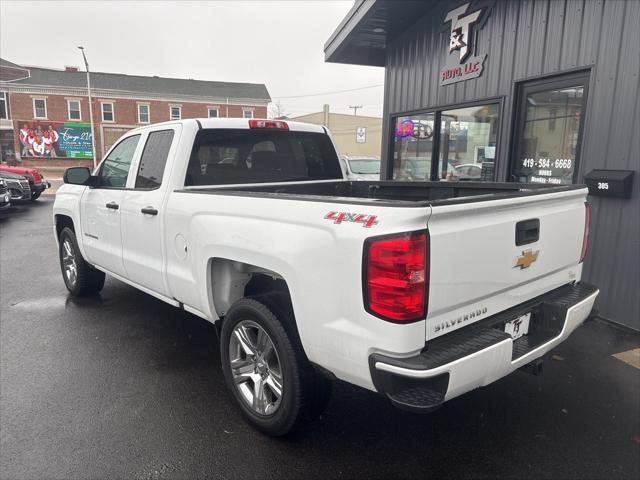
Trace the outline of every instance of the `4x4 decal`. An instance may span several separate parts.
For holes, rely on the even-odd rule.
[[[370,228],[375,225],[379,223],[377,220],[377,216],[373,215],[355,213],[341,212],[336,212],[332,211],[327,214],[324,218],[330,220],[332,220],[334,224],[341,224],[342,222],[346,222],[361,223],[366,228]]]

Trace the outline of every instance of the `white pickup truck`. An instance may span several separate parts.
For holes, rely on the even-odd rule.
[[[498,183],[346,181],[332,139],[325,127],[291,122],[251,119],[189,119],[129,130],[111,149],[95,171],[80,167],[68,168],[54,203],[54,224],[64,282],[72,295],[94,294],[103,288],[105,273],[215,324],[220,338],[221,363],[226,382],[245,417],[260,430],[271,435],[283,435],[301,422],[318,416],[329,398],[332,379],[339,379],[383,394],[397,407],[426,413],[452,398],[492,382],[537,360],[569,335],[590,313],[599,290],[580,281],[589,228],[587,189],[581,186],[545,186]]]

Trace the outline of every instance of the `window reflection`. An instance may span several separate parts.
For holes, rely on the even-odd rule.
[[[580,85],[570,87],[550,89],[526,94],[524,125],[520,135],[513,173],[517,181],[554,184],[571,184],[573,180],[583,104],[584,87]]]
[[[439,157],[440,172],[439,176],[441,180],[454,181],[494,181],[495,154],[499,121],[498,104],[491,104],[443,111],[441,115]]]
[[[433,170],[433,180],[494,181],[495,158],[499,120],[499,103],[429,113],[425,113],[396,117],[394,124],[393,151],[393,179],[408,181],[427,181],[432,179],[432,163],[437,160],[438,164]],[[439,132],[439,138],[434,134]]]
[[[433,146],[434,122],[434,113],[398,117],[395,122],[394,135],[393,164],[393,179],[408,181],[430,181]]]

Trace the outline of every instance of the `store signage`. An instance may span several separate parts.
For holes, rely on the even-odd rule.
[[[66,158],[92,158],[91,128],[90,123],[34,121],[16,121],[16,136],[19,140],[21,157]]]
[[[414,121],[410,119],[405,119],[398,124],[395,131],[395,135],[396,139],[400,139],[409,137],[413,137],[417,139],[430,139],[433,135],[433,128],[429,123],[421,121]]]
[[[554,159],[548,158],[525,158],[521,160],[521,171],[528,174],[528,182],[532,183],[553,184],[557,185],[564,184],[571,184],[573,175],[574,159],[570,158],[558,158]]]
[[[366,143],[366,127],[356,127],[356,143]]]
[[[473,26],[477,23],[482,13],[482,9],[466,14],[470,4],[469,2],[459,7],[448,12],[443,23],[451,22],[449,48],[446,60],[445,68],[440,71],[440,85],[447,85],[479,77],[482,73],[486,54],[482,55],[470,56],[475,47],[475,43],[472,33]]]

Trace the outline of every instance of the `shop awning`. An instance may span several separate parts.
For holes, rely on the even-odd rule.
[[[324,49],[326,62],[343,63],[374,66],[385,66],[385,47],[399,34],[404,31],[420,18],[438,2],[434,0],[356,0],[352,8],[325,44]]]

